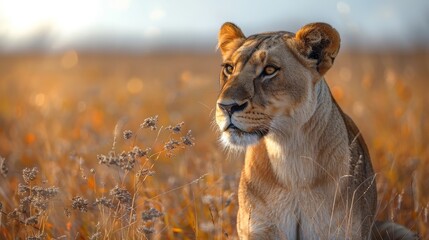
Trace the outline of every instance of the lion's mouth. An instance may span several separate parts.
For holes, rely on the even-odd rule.
[[[230,134],[234,134],[239,136],[254,135],[259,136],[257,137],[261,138],[268,134],[268,129],[264,129],[251,131],[245,131],[241,129],[232,123],[230,123],[224,130],[224,132],[229,132]]]
[[[235,124],[230,123],[224,130],[224,131],[233,130],[238,130],[243,131],[234,125]]]
[[[224,128],[221,138],[222,143],[226,146],[231,147],[244,147],[255,144],[261,140],[264,136],[268,134],[268,129],[254,128],[256,130],[247,130],[247,131],[242,129],[238,126],[230,122],[226,128]]]

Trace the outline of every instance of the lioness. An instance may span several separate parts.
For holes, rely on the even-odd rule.
[[[374,222],[377,200],[375,178],[367,147],[355,124],[340,108],[333,98],[323,76],[331,67],[340,47],[340,37],[337,31],[326,23],[314,23],[304,26],[295,34],[286,31],[263,33],[246,37],[238,27],[231,23],[226,23],[220,28],[218,43],[223,59],[220,81],[221,89],[217,102],[216,113],[216,121],[222,133],[221,139],[226,146],[233,148],[246,148],[245,166],[242,171],[238,193],[239,205],[237,230],[240,239],[411,239],[417,239],[418,236],[402,226],[389,222]]]

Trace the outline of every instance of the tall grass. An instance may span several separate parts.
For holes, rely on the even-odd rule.
[[[210,54],[155,54],[151,55],[89,54],[72,52],[74,57],[70,62],[71,52],[61,55],[18,55],[0,56],[0,168],[0,238],[81,239],[236,239],[235,221],[237,208],[236,191],[242,162],[239,157],[227,157],[217,144],[216,133],[210,126],[213,116],[213,108],[218,90],[218,75],[220,58]],[[410,53],[345,53],[339,56],[326,78],[336,99],[342,107],[357,123],[368,144],[377,176],[379,203],[378,218],[394,220],[419,232],[424,239],[429,237],[428,225],[429,183],[426,177],[428,173],[429,100],[426,90],[429,73],[429,54],[417,51]]]

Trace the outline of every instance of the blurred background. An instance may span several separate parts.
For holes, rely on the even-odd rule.
[[[339,30],[343,39],[343,46],[351,48],[356,47],[376,49],[395,48],[407,49],[426,46],[429,39],[429,2],[422,0],[401,1],[397,0],[365,1],[339,1],[329,0],[322,3],[315,1],[276,1],[249,3],[245,1],[221,1],[202,3],[196,0],[184,0],[177,4],[167,0],[153,1],[131,0],[85,0],[67,1],[43,0],[37,2],[24,0],[9,1],[1,0],[0,5],[0,22],[1,48],[2,52],[33,51],[53,52],[68,49],[85,50],[152,51],[170,49],[185,49],[213,51],[216,41],[216,32],[224,21],[231,21],[236,23],[249,33],[265,31],[284,30],[295,31],[305,23],[320,21],[328,22]]]
[[[341,50],[326,78],[336,100],[358,125],[369,147],[377,177],[379,208],[377,218],[393,220],[419,232],[424,239],[429,239],[429,119],[429,97],[427,93],[429,70],[429,0],[332,1],[203,1],[76,0],[72,1],[54,0],[0,0],[0,158],[0,238],[11,239],[19,237],[61,238],[208,239],[236,239],[237,184],[242,163],[241,154],[228,154],[217,142],[218,132],[213,123],[221,58],[216,50],[217,32],[225,21],[235,22],[247,36],[258,32],[282,30],[294,32],[309,22],[327,22],[338,30],[342,39]],[[29,186],[58,187],[59,191],[53,198],[46,199],[48,208],[40,210],[40,204],[23,211],[27,192],[22,195],[23,168],[39,167],[39,175]],[[99,163],[96,155],[131,151],[135,146],[145,149],[150,146],[152,154],[138,160],[134,169],[126,170]],[[116,186],[124,188],[134,197],[132,217],[126,221],[119,217],[122,204],[111,190]],[[175,139],[179,141],[191,129],[195,144],[192,148],[179,143],[174,152],[166,151],[166,145]],[[139,127],[145,119],[158,114],[158,127],[156,131]],[[118,208],[112,210],[95,204],[102,196],[110,199]],[[76,195],[88,201],[87,212],[81,212],[76,206]],[[162,212],[154,221],[140,216],[152,208]],[[133,138],[128,140],[121,137],[124,130],[132,130]],[[183,130],[178,134],[166,128],[177,124]],[[141,169],[155,172],[141,180]]]

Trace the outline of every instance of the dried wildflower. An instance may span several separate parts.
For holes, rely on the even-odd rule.
[[[181,138],[183,144],[188,146],[192,146],[195,145],[193,135],[192,137],[191,130],[189,130],[186,135]]]
[[[37,198],[33,198],[31,204],[40,211],[42,212],[45,211],[48,207],[48,202],[47,200],[42,198],[36,197]]]
[[[154,175],[155,172],[150,170],[151,169],[141,169],[137,172],[136,176],[139,178],[142,178],[147,176],[151,176]]]
[[[28,184],[30,182],[35,180],[37,176],[38,172],[38,168],[36,167],[35,167],[31,169],[27,168],[23,169],[23,174],[22,174],[24,181]]]
[[[133,169],[135,165],[136,161],[136,154],[134,150],[127,153],[127,152],[123,151],[121,154],[117,155],[114,151],[110,151],[108,155],[108,156],[101,154],[97,155],[97,159],[99,160],[99,164],[104,164],[108,166],[112,166],[111,165],[120,167],[121,169],[129,171]]]
[[[108,160],[107,156],[106,156],[102,154],[98,154],[97,157],[98,162],[99,160],[99,164],[108,164]]]
[[[180,143],[180,142],[174,139],[170,139],[170,141],[166,142],[164,146],[164,149],[169,151],[174,149],[181,144]]]
[[[117,156],[115,151],[110,151],[108,154],[108,163],[111,165],[118,165],[119,161],[119,157]]]
[[[143,150],[137,146],[134,146],[133,151],[132,149],[132,153],[134,153],[136,157],[140,158],[148,155],[151,150],[151,148],[147,148],[144,150]]]
[[[156,116],[152,117],[146,118],[140,126],[142,128],[151,128],[151,130],[156,130],[157,128],[158,116]]]
[[[18,186],[18,193],[19,195],[23,195],[29,192],[30,191],[30,187],[29,186],[25,184],[19,183]]]
[[[180,133],[182,129],[182,127],[184,124],[184,122],[181,122],[174,126],[169,126],[165,128],[170,131],[174,134]]]
[[[32,203],[33,199],[33,197],[31,196],[27,196],[21,199],[20,200],[19,208],[19,212],[24,213],[28,213],[28,212],[30,208],[30,204]]]
[[[125,205],[130,206],[131,204],[132,199],[131,195],[128,191],[128,190],[124,188],[120,188],[119,186],[115,186],[114,188],[110,190],[110,195],[114,197],[119,200],[120,203]]]
[[[110,161],[110,157],[107,156],[103,154],[99,154],[97,155],[97,159],[99,163],[99,164],[112,165],[112,163]]]
[[[79,196],[76,196],[72,198],[72,207],[73,209],[77,209],[81,211],[82,212],[87,212],[88,210],[88,201],[85,199]]]
[[[44,188],[39,186],[35,186],[30,190],[29,186],[25,184],[18,184],[18,192],[20,195],[29,194],[31,191],[31,195],[26,196],[20,199],[19,211],[24,214],[28,215],[30,207],[30,203],[34,207],[40,212],[45,211],[48,207],[49,203],[48,200],[54,197],[58,194],[58,187],[52,187]]]
[[[95,202],[94,201],[94,205],[100,205],[110,208],[115,208],[115,207],[112,200],[105,197],[100,197],[102,198],[97,198]]]
[[[130,130],[126,130],[123,132],[123,136],[125,140],[131,139],[133,134],[134,133]]]
[[[153,233],[155,232],[154,228],[150,227],[143,226],[139,226],[137,229],[137,230],[139,233],[148,235]]]
[[[38,197],[45,199],[50,199],[54,197],[58,194],[59,190],[60,189],[54,186],[46,188],[40,187],[41,186],[36,186],[32,188],[32,193]]]
[[[6,165],[5,159],[6,161],[6,159],[0,156],[0,173],[3,177],[7,177],[8,171],[8,167]]]
[[[164,215],[163,213],[154,208],[150,208],[150,209],[143,212],[142,213],[142,220],[146,221],[150,221],[154,219],[154,218],[158,218]]]
[[[129,171],[133,169],[135,165],[136,161],[135,154],[133,152],[129,152],[128,155],[127,153],[123,159],[124,160],[122,165],[121,166],[122,169]]]
[[[124,219],[128,222],[135,222],[137,218],[136,211],[136,209],[132,207],[128,207],[125,209],[126,215],[124,215]]]
[[[38,217],[39,216],[35,215],[33,216],[32,216],[26,219],[24,222],[26,225],[34,225],[38,223]]]

